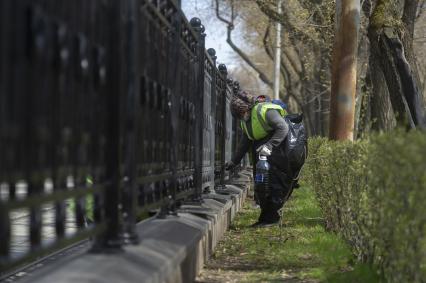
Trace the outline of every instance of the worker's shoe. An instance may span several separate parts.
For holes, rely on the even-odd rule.
[[[250,226],[253,228],[265,228],[274,226],[278,224],[279,222],[279,220],[275,220],[277,221],[258,221]]]

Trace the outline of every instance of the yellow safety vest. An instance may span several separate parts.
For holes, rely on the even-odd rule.
[[[247,136],[250,140],[260,140],[266,137],[272,129],[266,122],[266,115],[267,111],[272,109],[276,110],[284,117],[287,113],[281,106],[268,102],[262,102],[264,103],[259,103],[254,106],[251,111],[251,125],[245,121],[241,121],[241,126],[243,130]]]

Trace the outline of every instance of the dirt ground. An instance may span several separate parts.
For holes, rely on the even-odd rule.
[[[252,272],[256,267],[247,262],[242,261],[239,257],[229,255],[219,260],[215,259],[210,260],[202,271],[202,272],[196,279],[195,283],[229,283],[252,282],[275,282],[298,283],[313,283],[318,281],[303,279],[298,278],[292,270],[288,270],[279,274],[276,279],[270,280],[255,279],[250,276]]]

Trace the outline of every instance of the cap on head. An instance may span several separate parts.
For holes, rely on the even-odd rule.
[[[268,97],[270,96],[264,95],[258,95],[257,97],[256,95],[255,102],[258,103],[269,102],[272,100]]]

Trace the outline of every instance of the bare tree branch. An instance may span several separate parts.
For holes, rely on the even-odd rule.
[[[288,66],[286,66],[284,59],[283,57],[280,62],[281,66],[280,71],[282,76],[284,77],[284,87],[285,87],[287,91],[287,95],[280,94],[284,101],[288,101],[289,97],[292,97],[298,105],[300,107],[304,106],[303,105],[300,99],[294,93],[292,86],[292,81]],[[263,41],[264,49],[269,58],[273,61],[274,58],[272,53],[272,49],[269,43],[270,30],[272,23],[270,20],[269,23],[266,29],[264,34]],[[296,87],[300,86],[300,80],[297,81]]]
[[[299,64],[296,63],[294,56],[292,56],[286,48],[283,48],[283,52],[286,57],[291,65],[293,69],[299,76],[299,77],[303,77],[304,76],[303,63],[299,56],[298,60],[299,58]]]
[[[310,34],[305,32],[300,28],[292,24],[285,9],[284,10],[282,14],[278,14],[276,11],[275,7],[271,8],[264,0],[256,0],[256,3],[261,11],[269,18],[275,21],[280,22],[285,26],[289,33],[290,34],[294,34],[303,38],[305,38],[309,40],[311,44],[316,46],[322,43],[317,40],[318,39],[313,38]]]
[[[231,26],[228,26],[227,33],[227,40],[226,40],[229,45],[243,60],[259,74],[259,78],[266,84],[271,87],[272,87],[273,84],[266,75],[259,67],[254,64],[247,54],[244,53],[240,48],[236,46],[232,40],[232,30]]]
[[[273,56],[272,51],[269,44],[268,43],[268,39],[270,35],[270,30],[272,23],[270,20],[268,23],[267,29],[266,27],[263,39],[263,43],[264,49],[266,53],[271,60],[273,60]]]
[[[252,61],[247,54],[246,54],[233,42],[232,37],[232,32],[234,28],[234,3],[235,2],[231,1],[231,11],[232,15],[230,20],[226,19],[227,18],[222,17],[220,13],[219,0],[215,0],[216,6],[215,5],[216,14],[217,18],[221,21],[227,24],[227,40],[226,40],[229,45],[246,63],[258,73],[259,77],[264,83],[270,87],[274,86],[273,85],[272,81],[268,78],[266,74],[257,66]]]
[[[418,20],[426,9],[426,0],[422,0],[419,5],[417,11],[416,20]]]
[[[405,1],[404,8],[403,17],[402,15],[402,20],[406,26],[407,30],[409,33],[411,38],[415,37],[414,36],[414,27],[417,11],[417,9],[419,5],[419,0],[411,0],[409,1]]]
[[[216,16],[219,20],[223,22],[229,26],[232,26],[233,28],[233,21],[230,21],[225,18],[221,16],[220,11],[219,4],[219,0],[215,0],[216,5],[215,6]]]
[[[303,85],[301,81],[304,68],[301,58],[298,58],[300,62],[296,62],[292,55],[287,52],[281,61],[281,73],[285,80],[284,86],[286,90],[286,94],[282,91],[280,91],[280,97],[282,97],[284,101],[288,102],[289,98],[291,97],[301,109],[307,110],[304,107],[308,104],[302,101],[295,93],[301,93],[300,87],[303,89]],[[243,50],[236,45],[232,39],[232,32],[234,29],[234,22],[236,17],[234,0],[230,0],[231,18],[227,18],[222,15],[220,9],[220,0],[215,0],[215,9],[217,18],[227,25],[227,37],[226,41],[231,48],[257,73],[262,82],[272,89],[273,83],[268,77],[253,61]],[[273,61],[272,49],[269,43],[270,32],[271,30],[272,22],[271,20],[265,31],[263,38],[264,49],[269,58]],[[294,83],[292,77],[292,76],[297,79]],[[301,55],[295,51],[298,56]],[[294,51],[294,46],[292,46],[292,47]]]
[[[230,47],[253,69],[258,73],[259,77],[268,87],[272,89],[273,83],[263,71],[252,61],[248,55],[244,52],[233,42],[232,37],[232,32],[234,28],[234,22],[236,15],[234,11],[234,1],[231,1],[231,20],[225,19],[227,18],[222,17],[220,13],[219,0],[215,0],[216,6],[215,5],[216,14],[217,18],[221,21],[227,24],[227,42]],[[300,105],[300,100],[293,95],[291,95],[299,105]],[[284,98],[285,94],[280,90],[280,96]]]

